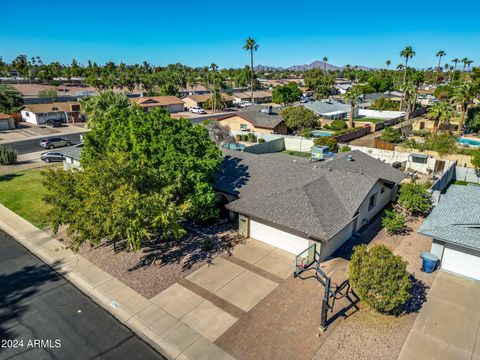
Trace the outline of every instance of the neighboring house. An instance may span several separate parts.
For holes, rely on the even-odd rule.
[[[80,161],[82,149],[82,146],[73,146],[55,150],[57,152],[62,154],[65,158],[64,163],[63,161],[63,166],[65,170],[70,169],[81,169]]]
[[[360,99],[359,106],[365,108],[370,107],[374,101],[380,98],[384,98],[388,100],[393,101],[400,103],[401,99],[401,95],[400,97],[395,93],[395,94],[391,92],[387,91],[388,92],[380,93],[375,93],[365,94],[361,95]]]
[[[15,123],[14,119],[11,115],[7,114],[4,114],[0,113],[0,131],[3,130],[11,130],[15,129]]]
[[[212,96],[212,94],[199,94],[195,95],[190,95],[182,99],[184,103],[187,110],[191,108],[192,107],[198,107],[205,108],[205,104]],[[224,102],[226,107],[229,107],[233,106],[234,98],[231,96],[226,94],[222,94],[222,98]]]
[[[145,112],[149,112],[155,108],[165,108],[168,112],[172,113],[183,112],[184,110],[184,102],[179,98],[175,96],[157,96],[155,97],[142,97],[130,98],[129,100],[135,103],[143,108]]]
[[[475,279],[480,281],[480,187],[472,186],[451,185],[448,189],[445,194],[440,196],[440,200],[418,231],[421,234],[431,237],[433,240],[431,252],[439,257],[441,269],[455,274]]]
[[[253,91],[254,103],[258,104],[263,103],[268,103],[272,102],[272,93],[268,91],[258,90]],[[235,93],[232,95],[235,103],[238,103],[243,101],[247,101],[251,102],[252,96],[251,97],[251,92],[238,92],[240,93]]]
[[[318,115],[324,118],[329,119],[343,119],[348,118],[351,108],[351,106],[332,99],[325,99],[318,101],[311,101],[307,103],[301,105],[311,110]],[[355,109],[355,117],[359,116],[358,115],[358,109]]]
[[[76,102],[53,102],[55,103],[39,104],[31,104],[23,106],[20,112],[22,120],[37,125],[43,125],[52,120],[59,120],[65,123],[76,122],[82,121],[80,109],[80,104]]]
[[[287,129],[283,118],[280,114],[280,108],[265,107],[257,106],[251,106],[246,109],[234,114],[229,115],[218,119],[221,124],[228,126],[233,133],[244,132],[248,133],[249,132],[267,134],[280,134],[287,135]]]
[[[352,88],[353,84],[349,83],[351,84],[337,84],[333,87],[336,89],[337,93],[342,95],[346,93],[348,90]]]
[[[292,160],[292,158],[282,154],[271,154],[257,155],[249,153],[225,150],[221,169],[216,177],[215,188],[219,195],[219,202],[224,203],[231,216],[238,215],[240,233],[297,255],[315,242],[320,253],[320,257],[323,261],[383,209],[396,195],[398,184],[405,178],[405,174],[383,162],[357,151],[342,153],[332,160],[312,163],[305,159]]]

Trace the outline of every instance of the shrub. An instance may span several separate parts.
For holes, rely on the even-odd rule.
[[[243,134],[242,137],[243,142],[244,141],[248,141],[248,134]]]
[[[391,143],[400,143],[402,140],[402,136],[401,131],[400,129],[396,129],[392,127],[388,127],[383,130],[380,138],[383,141]]]
[[[386,210],[382,219],[382,226],[385,227],[389,235],[393,235],[401,233],[405,231],[406,227],[406,219],[404,215],[395,211]]]
[[[326,137],[320,137],[315,139],[314,144],[317,145],[328,146],[330,151],[334,152],[337,148],[337,140],[334,138],[330,136]]]
[[[257,142],[258,140],[258,143],[264,143],[265,141],[265,139],[263,138],[258,138]]]
[[[322,127],[326,130],[330,130],[330,125],[327,124]]]
[[[207,251],[211,250],[213,243],[212,245],[212,240],[210,238],[206,238],[202,240],[201,244],[201,248],[203,251]]]
[[[378,245],[374,246],[369,250],[366,245],[355,246],[349,266],[349,276],[351,285],[360,298],[372,308],[382,313],[398,313],[406,302],[411,298],[411,292],[412,283],[406,268],[407,263],[399,256],[394,255],[385,245]]]
[[[341,146],[339,150],[339,152],[344,153],[342,152],[347,152],[351,151],[351,148],[348,146]]]
[[[254,133],[249,133],[248,136],[248,141],[253,142],[257,141],[256,140],[256,137]]]
[[[347,125],[345,121],[341,120],[334,120],[330,125],[330,129],[336,131],[337,131],[348,128],[347,127]]]
[[[8,165],[13,164],[16,162],[17,158],[17,153],[14,149],[8,148],[2,145],[0,145],[0,165]]]
[[[430,211],[431,207],[431,202],[430,195],[428,191],[426,186],[419,183],[413,182],[401,185],[399,193],[398,203],[406,210],[413,215],[425,215]]]
[[[236,141],[241,141],[242,139],[242,135],[238,134],[235,136]]]

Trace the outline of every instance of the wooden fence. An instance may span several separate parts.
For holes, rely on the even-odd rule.
[[[373,147],[378,149],[394,151],[395,149],[395,145],[391,143],[387,142],[381,140],[379,136],[374,139],[374,143]]]

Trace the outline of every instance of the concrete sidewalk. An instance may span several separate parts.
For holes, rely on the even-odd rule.
[[[30,251],[58,272],[82,291],[169,359],[193,360],[198,359],[223,359],[234,360],[231,356],[194,330],[157,304],[145,298],[81,256],[72,252],[61,243],[31,224],[2,205],[0,205],[0,228],[9,234]]]

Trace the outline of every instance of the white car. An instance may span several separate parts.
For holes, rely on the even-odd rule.
[[[251,104],[253,103],[246,101],[241,101],[239,104],[239,105],[241,108],[245,108],[253,105]]]
[[[200,107],[196,106],[189,108],[190,113],[191,112],[197,114],[206,114],[206,111]]]

